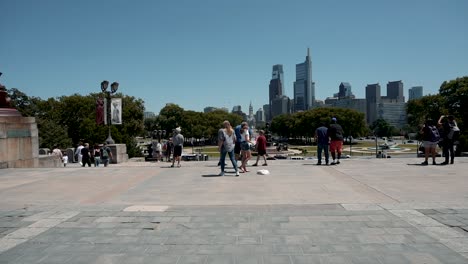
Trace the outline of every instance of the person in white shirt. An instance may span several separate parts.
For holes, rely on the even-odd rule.
[[[79,142],[79,144],[75,152],[75,156],[76,154],[78,158],[78,162],[81,166],[82,164],[82,156],[81,151],[84,147],[82,142]]]
[[[66,153],[64,153],[62,159],[64,167],[66,167],[66,166],[68,162],[68,157]]]

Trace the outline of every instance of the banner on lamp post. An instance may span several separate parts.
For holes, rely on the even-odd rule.
[[[111,124],[117,125],[121,125],[122,123],[122,98],[112,98],[111,101]]]

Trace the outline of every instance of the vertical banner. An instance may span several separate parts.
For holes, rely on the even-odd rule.
[[[108,103],[109,103],[107,98],[104,98],[104,124],[107,125],[110,120],[108,120]]]
[[[122,98],[112,98],[111,101],[111,124],[117,125],[121,125],[122,123]]]

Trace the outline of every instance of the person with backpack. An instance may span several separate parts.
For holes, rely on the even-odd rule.
[[[107,166],[112,159],[112,153],[109,147],[108,147],[106,142],[104,142],[103,147],[102,147],[100,152],[101,156],[101,161],[104,165],[104,167],[108,167]]]
[[[447,116],[443,115],[439,118],[438,123],[443,129],[443,137],[442,144],[443,154],[446,160],[440,165],[445,165],[449,164],[449,157],[450,159],[450,164],[454,164],[454,143],[457,139],[460,131],[454,118],[452,115]]]
[[[436,148],[438,143],[440,139],[440,135],[438,129],[435,124],[435,122],[431,119],[427,119],[422,127],[420,131],[423,137],[423,144],[425,157],[425,161],[420,165],[428,165],[428,161],[429,155],[431,155],[433,160],[432,164],[437,166],[436,159]]]

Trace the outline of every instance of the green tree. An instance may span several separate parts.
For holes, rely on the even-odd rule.
[[[379,137],[391,137],[394,129],[394,127],[389,124],[386,120],[382,119],[377,119],[370,125],[370,129],[375,132],[375,135]]]

